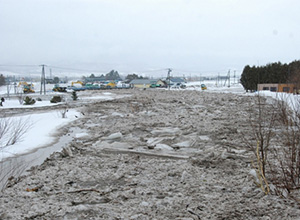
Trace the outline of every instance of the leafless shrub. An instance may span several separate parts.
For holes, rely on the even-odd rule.
[[[299,100],[293,103],[288,97],[284,97],[286,98],[281,98],[282,100],[276,102],[276,106],[275,106],[278,110],[278,116],[277,120],[281,128],[280,133],[276,135],[276,139],[277,147],[272,148],[270,153],[273,159],[269,161],[270,167],[271,180],[277,187],[277,193],[281,194],[283,189],[287,190],[288,193],[291,193],[292,191],[300,188],[300,122],[300,114],[299,110],[300,104]]]
[[[277,97],[278,99],[271,104],[267,104],[264,98],[260,96],[257,96],[257,102],[255,106],[256,107],[250,114],[251,136],[246,142],[247,146],[251,148],[255,153],[255,161],[253,165],[256,170],[260,182],[260,186],[265,193],[269,192],[268,182],[272,183],[275,187],[275,192],[278,194],[283,195],[285,191],[291,193],[293,190],[300,189],[300,108],[300,101],[298,101],[293,103],[287,96]]]
[[[67,118],[67,114],[69,110],[70,106],[69,105],[68,100],[63,97],[59,96],[54,96],[52,99],[55,97],[60,97],[60,102],[65,102],[63,106],[58,111],[59,116],[62,118]]]
[[[17,88],[16,95],[16,96],[18,100],[20,105],[23,105],[24,101],[24,95],[23,91],[19,88]]]
[[[4,118],[0,118],[0,148],[2,148],[7,147],[7,146],[16,144],[17,142],[21,140],[24,135],[32,125],[32,124],[29,119],[30,118],[21,119],[23,118],[10,118],[2,117]]]
[[[248,148],[252,150],[255,156],[255,160],[253,160],[252,165],[256,172],[257,177],[259,181],[259,186],[267,195],[269,192],[269,185],[266,176],[266,167],[268,163],[268,154],[270,146],[271,140],[274,135],[273,128],[275,124],[276,120],[276,113],[275,109],[271,105],[267,103],[265,98],[257,94],[256,100],[256,104],[250,108],[249,113],[249,124],[251,128],[250,130],[251,134],[250,133],[250,138],[246,139],[247,135],[242,135],[244,136],[244,140]]]
[[[2,117],[4,118],[0,118],[0,149],[3,153],[4,152],[6,147],[12,145],[13,145],[22,140],[22,138],[28,130],[32,125],[32,124],[29,117],[25,118],[16,118]],[[2,190],[7,184],[10,176],[19,176],[24,170],[26,166],[27,165],[16,163],[12,164],[11,167],[3,167],[3,163],[0,163],[0,189]]]
[[[9,187],[13,185],[19,181],[20,177],[24,172],[27,168],[27,163],[23,161],[19,161],[14,159],[15,160],[12,160],[8,163],[3,164],[2,162],[0,165],[0,172],[1,170],[0,177],[0,191],[4,191],[2,190],[6,187]]]
[[[68,110],[67,105],[66,107],[60,110],[61,117],[63,118],[67,118],[67,114]]]

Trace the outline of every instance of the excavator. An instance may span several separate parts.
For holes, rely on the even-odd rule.
[[[77,81],[71,83],[72,88],[74,85],[75,84],[81,84],[79,85],[84,86],[84,83],[81,81],[77,80]]]
[[[67,92],[67,89],[66,91],[67,87],[63,87],[58,84],[55,84],[54,88],[53,89],[54,92]]]
[[[23,87],[23,92],[26,93],[35,93],[33,84],[29,84],[26,82],[19,82],[18,87],[24,86]]]
[[[115,86],[117,85],[113,82],[107,82],[109,83],[105,84],[105,88],[109,89],[117,87]]]

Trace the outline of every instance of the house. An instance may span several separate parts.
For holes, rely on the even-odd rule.
[[[155,87],[163,87],[165,85],[163,81],[162,80],[144,79],[133,79],[130,83],[131,87],[138,88],[147,88],[154,87],[151,85],[155,85]]]
[[[273,83],[270,83],[266,84],[258,84],[258,91],[266,91],[279,92],[292,93],[296,93],[298,92],[296,84],[292,83],[277,84]]]
[[[184,78],[178,77],[171,77],[170,80],[171,83],[176,84],[180,83],[181,84],[186,83],[186,80]]]
[[[54,79],[52,79],[48,78],[50,79],[45,79],[46,84],[54,84]]]
[[[184,86],[185,86],[186,80],[185,78],[179,77],[170,77],[170,81],[169,78],[165,78],[164,81],[167,88],[170,83],[170,87],[179,87],[177,88]]]
[[[186,82],[185,78],[177,77],[170,77],[170,79],[168,78],[165,79],[166,84],[169,85],[169,83],[171,87],[176,86],[174,87],[179,87],[185,84]]]

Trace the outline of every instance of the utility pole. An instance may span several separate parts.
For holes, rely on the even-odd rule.
[[[229,79],[228,83],[228,87],[230,87],[230,69],[228,72],[228,81]]]
[[[226,85],[227,79],[228,81],[228,87],[230,87],[230,70],[229,70],[226,78],[224,84],[225,87]]]
[[[172,69],[169,68],[168,71],[168,85],[170,91],[170,74],[172,70]]]
[[[234,70],[234,83],[235,85],[236,74],[236,70]]]
[[[45,78],[45,66],[47,65],[41,64],[43,65],[39,65],[42,66],[42,70],[41,81],[41,85],[40,94],[42,94],[42,90],[44,89],[44,94],[46,94]]]
[[[7,82],[6,80],[7,86],[7,98],[10,98],[10,79],[7,75]]]
[[[52,79],[52,69],[50,67],[50,79]]]

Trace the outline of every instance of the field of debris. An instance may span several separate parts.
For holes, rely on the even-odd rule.
[[[29,174],[20,178],[10,178],[8,185],[0,195],[0,219],[137,219],[175,219],[179,220],[212,219],[299,219],[300,213],[298,205],[292,200],[277,196],[273,193],[265,195],[255,183],[250,171],[254,154],[244,143],[245,136],[250,135],[249,112],[253,106],[255,97],[228,93],[212,93],[189,90],[133,90],[116,90],[112,93],[128,95],[120,99],[77,103],[72,105],[83,114],[81,118],[60,129],[57,136],[74,132],[75,127],[86,134],[77,136],[60,152],[53,153],[42,165],[31,168]],[[93,96],[97,95],[97,91],[89,91],[79,95]]]

